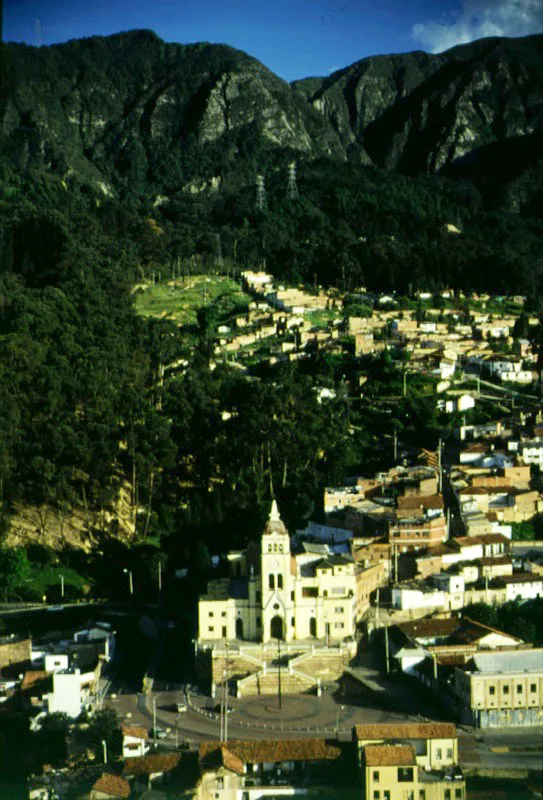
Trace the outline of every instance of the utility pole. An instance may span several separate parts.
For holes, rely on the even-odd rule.
[[[225,666],[223,670],[223,689],[221,701],[220,718],[220,738],[221,742],[226,743],[228,738],[228,685],[229,663],[229,656],[228,643],[226,640],[225,645]]]
[[[61,598],[64,598],[64,577],[61,573],[60,577],[61,585]]]
[[[390,670],[389,665],[389,643],[388,630],[388,626],[385,626],[385,658],[386,674],[388,675]]]
[[[281,682],[281,662],[280,639],[279,636],[277,640],[278,648],[278,708],[282,710],[282,705]]]
[[[438,457],[439,479],[439,484],[438,486],[439,492],[442,492],[442,441],[440,437],[438,445]]]
[[[257,209],[262,212],[267,210],[267,203],[264,176],[260,174],[256,177],[257,198],[256,199]]]
[[[290,162],[288,169],[288,175],[287,198],[290,202],[298,197],[298,192],[296,180],[296,162]]]
[[[407,391],[407,372],[404,368],[403,373],[403,397],[406,397]]]
[[[162,590],[162,567],[161,562],[159,557],[158,566],[158,587],[160,593]]]
[[[107,748],[107,744],[106,740],[102,740],[101,742],[103,749],[103,754],[104,764],[108,764]]]
[[[397,443],[398,445],[397,438],[397,432],[398,431],[394,430],[393,438],[394,456],[394,463],[397,463]]]
[[[381,589],[377,588],[376,593],[376,610],[375,621],[376,627],[378,627],[379,619],[379,614],[380,610],[379,606],[380,596],[380,590]]]
[[[224,265],[222,253],[221,238],[220,233],[216,233],[216,254],[215,263],[218,274],[222,274]]]
[[[133,595],[134,590],[133,585],[133,576],[132,571],[127,569],[128,568],[124,568],[122,572],[128,574],[129,580],[129,587],[130,595]]]

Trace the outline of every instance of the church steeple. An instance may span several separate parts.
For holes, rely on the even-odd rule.
[[[287,530],[281,518],[276,500],[274,499],[272,502],[268,520],[264,529],[264,534],[269,534],[274,533],[288,536]]]
[[[271,507],[269,517],[269,522],[281,522],[281,519],[276,501],[274,497]]]

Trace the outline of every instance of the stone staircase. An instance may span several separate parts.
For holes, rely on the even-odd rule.
[[[258,645],[241,643],[228,647],[214,648],[208,652],[212,694],[216,686],[222,683],[226,674],[236,688],[237,696],[277,694],[278,688],[279,667],[280,665],[282,691],[286,693],[305,693],[311,691],[317,691],[319,687],[338,680],[356,652],[356,645],[326,646],[310,643],[282,643],[280,651],[275,642]]]
[[[277,695],[279,687],[279,668],[271,668],[245,677],[237,682],[237,697],[243,697],[262,695]],[[295,694],[306,693],[316,689],[317,683],[313,677],[298,671],[289,671],[282,668],[280,673],[281,689],[282,694]]]

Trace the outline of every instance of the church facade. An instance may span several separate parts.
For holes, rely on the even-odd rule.
[[[274,640],[292,641],[323,640],[327,642],[338,642],[355,635],[357,602],[356,581],[356,566],[351,556],[326,555],[307,551],[294,556],[291,552],[290,538],[274,500],[271,511],[260,540],[260,547],[227,555],[232,576],[209,582],[206,594],[200,597],[198,612],[199,621],[198,640],[200,644],[239,640],[265,643]]]

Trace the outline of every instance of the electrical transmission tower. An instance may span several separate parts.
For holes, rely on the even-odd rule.
[[[42,44],[42,25],[40,20],[36,19],[34,23],[34,30],[35,46],[39,48]]]
[[[296,162],[290,162],[288,169],[288,175],[287,198],[290,202],[298,197],[298,191],[296,179]]]
[[[257,209],[260,211],[265,211],[267,208],[266,189],[265,191],[264,175],[257,175],[256,181],[257,193],[257,200],[256,198]]]

